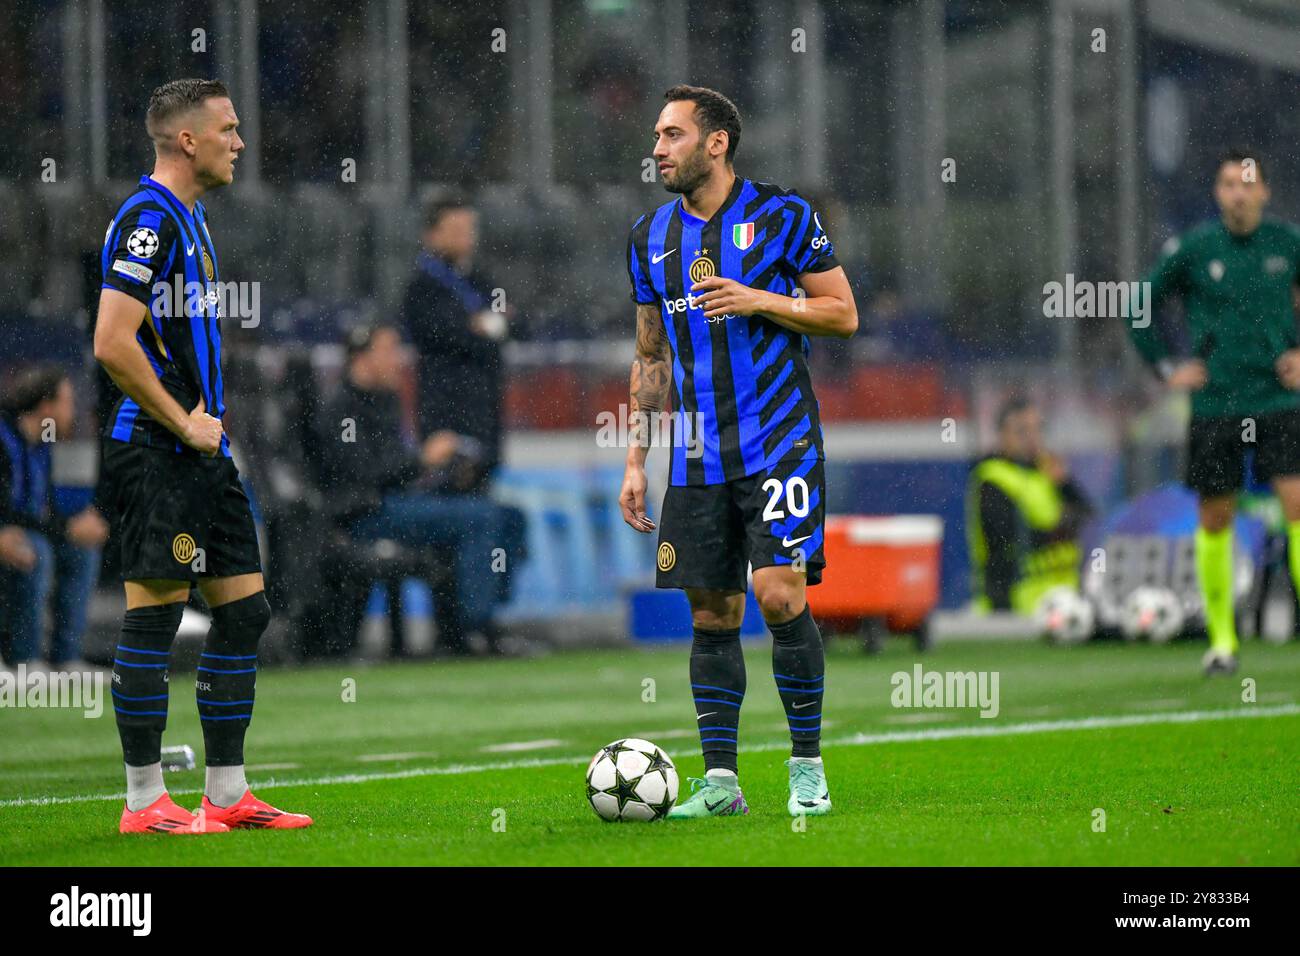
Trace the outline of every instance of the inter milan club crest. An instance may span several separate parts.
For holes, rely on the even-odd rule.
[[[189,563],[196,553],[196,543],[194,538],[187,533],[180,533],[173,539],[172,548],[174,560],[180,563]]]
[[[753,243],[755,235],[755,223],[749,222],[737,224],[733,226],[733,243],[737,249],[744,251]]]
[[[692,282],[700,282],[715,275],[715,271],[714,262],[702,253],[691,264],[689,268],[689,272]]]
[[[665,541],[659,546],[657,557],[657,565],[660,571],[666,572],[671,570],[675,565],[676,556],[674,546],[670,543]]]
[[[205,275],[208,281],[212,281],[214,277],[214,265],[207,251],[203,250],[203,265]]]

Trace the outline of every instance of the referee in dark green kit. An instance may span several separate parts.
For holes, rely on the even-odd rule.
[[[1234,616],[1232,527],[1237,495],[1244,482],[1246,451],[1253,448],[1255,477],[1272,482],[1287,522],[1290,572],[1300,590],[1300,390],[1300,353],[1294,299],[1300,256],[1300,229],[1291,224],[1262,219],[1270,194],[1260,156],[1251,150],[1230,150],[1218,162],[1213,191],[1221,216],[1165,243],[1162,257],[1149,277],[1148,322],[1129,322],[1129,331],[1140,354],[1170,387],[1193,393],[1186,481],[1199,497],[1199,522],[1195,537],[1195,555],[1210,641],[1204,664],[1206,674],[1235,672],[1238,644]],[[1174,358],[1149,316],[1172,295],[1183,300],[1193,358]]]

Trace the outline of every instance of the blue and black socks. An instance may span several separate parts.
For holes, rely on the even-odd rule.
[[[126,612],[112,670],[112,695],[115,717],[122,745],[127,779],[127,809],[134,812],[149,806],[166,792],[161,769],[161,742],[168,711],[168,678],[170,649],[181,620],[184,604],[178,602],[130,609]]]
[[[690,662],[690,675],[706,772],[710,770],[737,772],[737,747],[739,716],[746,688],[745,665],[739,637],[739,629],[709,630],[695,627]]]
[[[212,622],[197,669],[196,696],[202,726],[207,766],[240,766],[244,763],[243,750],[244,738],[252,716],[256,680],[258,643],[271,618],[271,611],[263,591],[253,595],[212,608]]]
[[[792,742],[792,756],[813,758],[820,756],[820,734],[825,665],[822,637],[806,603],[801,613],[791,620],[777,624],[768,624],[773,636],[773,672],[786,714]]]
[[[738,629],[712,630],[695,627],[691,654],[690,674],[706,771],[717,770],[736,772],[739,716],[746,688],[745,666]],[[769,625],[773,638],[772,660],[775,680],[786,714],[795,759],[820,757],[820,735],[825,666],[823,639],[806,603],[802,611],[789,621]]]
[[[170,649],[181,620],[184,603],[179,602],[130,609],[126,612],[112,670],[112,695],[114,710],[126,765],[134,767],[146,767],[160,762],[162,735],[166,725],[168,705],[168,674]]]
[[[258,641],[271,620],[271,611],[263,591],[212,609],[212,622],[196,674],[196,696],[205,743],[209,798],[222,807],[237,801],[246,788],[243,777],[243,743],[253,710]],[[129,609],[126,613],[112,672],[114,709],[127,770],[128,788],[127,807],[133,812],[149,805],[165,792],[161,770],[161,744],[168,713],[168,679],[170,650],[182,617],[184,602]]]

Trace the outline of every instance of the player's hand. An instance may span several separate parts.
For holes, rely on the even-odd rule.
[[[454,432],[447,430],[442,430],[429,436],[422,445],[421,454],[421,460],[424,467],[432,469],[440,467],[448,463],[455,456],[460,444],[459,436]]]
[[[1275,368],[1279,381],[1289,390],[1300,390],[1300,349],[1292,349],[1284,352],[1276,359]]]
[[[470,319],[471,331],[476,335],[496,341],[501,341],[506,337],[508,330],[508,323],[507,316],[503,313],[485,309],[474,314]]]
[[[198,404],[190,413],[185,434],[182,437],[182,442],[208,456],[215,456],[219,450],[223,433],[222,424],[220,420],[206,413],[205,400],[201,396]]]
[[[647,534],[653,532],[656,526],[646,513],[645,506],[645,498],[647,483],[644,467],[629,462],[626,468],[619,500],[625,522],[635,530]]]
[[[1068,467],[1063,459],[1051,452],[1046,451],[1039,458],[1038,467],[1054,484],[1060,485],[1067,479],[1069,474]]]
[[[705,318],[711,318],[729,314],[737,316],[750,316],[763,310],[767,293],[742,284],[735,280],[718,276],[714,276],[693,284],[690,289],[697,302],[703,306]]]
[[[1192,359],[1178,365],[1168,377],[1165,383],[1171,388],[1184,391],[1196,391],[1203,387],[1208,382],[1208,374],[1204,362],[1198,359]]]
[[[88,507],[68,520],[65,531],[68,540],[79,547],[88,548],[101,547],[106,541],[110,532],[108,524],[94,507]]]
[[[0,565],[4,565],[23,572],[29,572],[35,567],[36,555],[24,531],[16,526],[7,526],[0,529]]]

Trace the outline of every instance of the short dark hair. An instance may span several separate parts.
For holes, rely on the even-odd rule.
[[[691,101],[695,104],[694,116],[704,138],[716,131],[725,131],[728,135],[726,162],[732,165],[739,144],[741,131],[741,117],[735,104],[723,94],[709,88],[680,84],[668,89],[664,95],[666,102]]]
[[[1257,151],[1241,146],[1232,146],[1220,153],[1214,172],[1216,179],[1223,166],[1229,164],[1241,164],[1248,160],[1253,162],[1257,179],[1261,182],[1266,181],[1264,163]]]
[[[424,228],[429,229],[435,228],[448,212],[463,209],[474,209],[473,204],[467,197],[459,195],[442,196],[427,203],[424,208]]]
[[[391,331],[401,337],[401,331],[395,324],[381,321],[376,323],[357,325],[346,332],[344,344],[346,353],[346,359],[349,365],[358,356],[370,350],[377,335],[384,331]]]
[[[163,134],[163,125],[172,118],[200,105],[210,98],[229,97],[228,88],[220,81],[195,78],[188,78],[171,81],[158,87],[151,94],[146,115],[146,128],[151,138],[157,142]]]
[[[1026,411],[1036,408],[1036,404],[1027,396],[1020,394],[1016,394],[1007,398],[999,408],[996,418],[996,428],[1000,432],[1004,429],[1011,418]]]
[[[12,416],[17,416],[29,413],[45,402],[56,398],[61,383],[69,377],[64,370],[54,366],[41,365],[29,368],[19,373],[6,391],[4,398],[0,403],[0,410]]]

